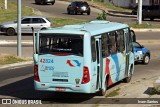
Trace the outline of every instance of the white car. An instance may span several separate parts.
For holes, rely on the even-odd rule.
[[[21,32],[24,33],[32,33],[32,29],[31,28],[33,27],[35,32],[37,32],[39,30],[50,28],[51,28],[52,24],[46,17],[36,16],[24,16],[26,17],[22,17],[21,24]],[[17,32],[17,21],[13,22],[8,22],[0,24],[0,31],[5,33],[10,36],[11,35],[15,35]]]

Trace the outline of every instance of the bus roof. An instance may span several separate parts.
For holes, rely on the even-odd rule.
[[[61,27],[53,28],[46,30],[42,31],[44,30],[41,30],[40,33],[51,33],[55,32],[55,33],[59,32],[68,33],[70,32],[72,34],[79,34],[83,32],[88,32],[92,35],[95,35],[103,33],[112,31],[124,28],[127,28],[128,26],[129,25],[115,22],[105,21],[99,20],[95,20],[90,22],[80,24],[70,25],[66,25]]]

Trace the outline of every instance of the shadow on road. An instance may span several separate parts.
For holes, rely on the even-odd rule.
[[[52,4],[50,3],[41,4],[39,3],[40,4],[36,3],[32,3],[30,4],[37,5],[46,6],[47,4],[47,6]]]
[[[154,87],[148,87],[148,88],[144,93],[144,94],[153,95],[155,94],[160,95],[160,93],[157,92],[159,91],[156,91]]]
[[[37,100],[37,99],[41,100],[46,103],[81,103],[88,100],[92,99],[95,95],[93,94],[85,94],[69,93],[60,93],[50,92],[40,91],[36,91],[34,90],[34,86],[33,77],[29,77],[29,78],[24,79],[7,85],[0,87],[0,95],[4,96],[8,96],[15,97],[21,99],[33,99]]]
[[[80,13],[74,14],[62,13],[63,14],[70,16],[90,16],[85,13],[81,14]]]
[[[25,36],[33,36],[33,34],[31,33],[23,33],[20,35]],[[1,33],[0,31],[0,36],[9,36],[5,33]],[[10,36],[17,36],[17,34],[13,35]]]

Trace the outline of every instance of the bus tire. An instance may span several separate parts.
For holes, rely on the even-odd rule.
[[[98,93],[99,96],[105,96],[107,89],[107,77],[104,85],[104,89],[101,89]]]
[[[125,83],[129,83],[131,81],[132,75],[132,69],[133,69],[131,65],[130,71],[128,77],[127,76],[124,80]]]

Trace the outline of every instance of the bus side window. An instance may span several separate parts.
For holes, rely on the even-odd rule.
[[[91,47],[92,51],[91,49],[92,59],[94,63],[96,60],[96,51],[95,47],[96,49],[95,44],[95,38],[93,36],[91,39]]]
[[[107,34],[103,34],[102,37],[102,57],[106,57],[109,56],[109,52],[107,51],[109,51],[108,48],[108,38]]]
[[[41,36],[40,41],[40,47],[41,45],[40,50],[42,52],[49,51],[48,44],[49,40],[48,42],[48,38],[46,38],[43,36]]]
[[[111,49],[109,50],[111,50],[111,54],[115,54],[117,52],[116,45],[116,33],[115,32],[111,32],[109,36],[110,36],[110,40],[111,44],[110,43],[111,47],[110,45]]]
[[[124,43],[124,31],[123,30],[119,30],[115,33],[117,33],[117,45],[118,43],[117,47],[118,51],[117,49],[118,52],[123,52],[125,50]]]

